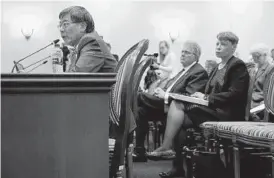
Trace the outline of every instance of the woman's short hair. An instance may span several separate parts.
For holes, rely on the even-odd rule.
[[[220,40],[230,41],[231,43],[231,44],[235,45],[235,44],[237,45],[239,41],[239,40],[238,36],[233,33],[234,32],[227,31],[225,32],[221,32],[217,35],[217,39]]]
[[[250,50],[250,53],[251,55],[255,53],[259,53],[261,55],[270,56],[270,49],[267,45],[262,43],[258,43],[258,44],[253,45]]]
[[[189,46],[191,49],[192,47],[192,49],[197,61],[199,61],[201,54],[201,48],[199,44],[193,41],[187,41],[183,44]]]
[[[86,33],[89,33],[94,31],[95,27],[94,21],[91,15],[84,7],[78,6],[71,6],[61,11],[59,15],[59,19],[62,19],[65,15],[69,14],[72,21],[73,22],[85,22],[87,26],[86,29]]]

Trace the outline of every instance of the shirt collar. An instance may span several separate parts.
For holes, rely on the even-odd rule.
[[[196,61],[194,62],[188,66],[183,68],[185,70],[183,71],[188,71],[191,67],[195,65],[197,62]]]

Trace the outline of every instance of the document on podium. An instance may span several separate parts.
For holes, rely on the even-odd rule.
[[[209,102],[206,100],[197,98],[184,95],[174,93],[170,93],[169,96],[174,99],[177,100],[183,101],[196,104],[207,106],[209,105]]]

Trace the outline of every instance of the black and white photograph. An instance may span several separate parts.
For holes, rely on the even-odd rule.
[[[9,0],[0,0],[1,44],[0,52],[1,64],[1,178],[274,178],[274,1],[258,0],[192,0]]]

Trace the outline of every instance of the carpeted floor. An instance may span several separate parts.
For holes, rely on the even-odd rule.
[[[168,161],[149,161],[145,163],[134,163],[133,171],[134,175],[134,177],[132,178],[160,178],[159,173],[163,171],[169,171],[172,165],[172,161],[170,160]]]

